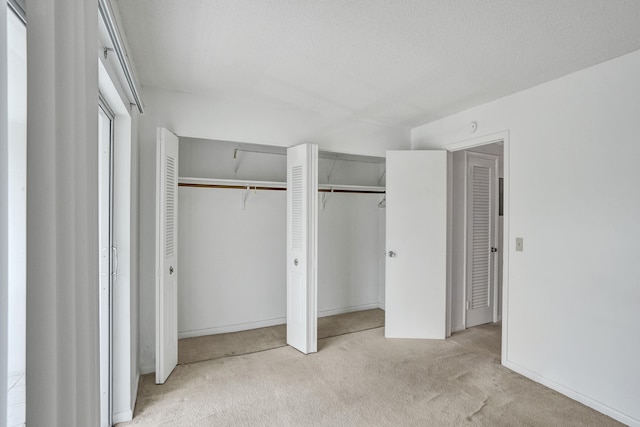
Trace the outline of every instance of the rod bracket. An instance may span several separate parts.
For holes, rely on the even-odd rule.
[[[114,51],[114,49],[112,48],[105,47],[103,50],[104,59],[106,60],[108,57],[108,53]]]

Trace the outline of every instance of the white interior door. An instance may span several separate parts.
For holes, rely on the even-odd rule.
[[[177,364],[178,353],[177,318],[177,278],[178,274],[177,257],[177,189],[178,167],[178,138],[166,129],[158,128],[157,135],[158,144],[156,178],[156,300],[156,384],[164,383]]]
[[[497,187],[497,157],[483,154],[467,153],[467,243],[466,290],[466,328],[492,322],[494,318],[495,294],[496,289],[495,276],[497,259],[496,255],[497,211],[498,206]]]
[[[318,147],[313,144],[304,144],[287,149],[287,344],[306,354],[317,352],[317,196],[318,192],[317,177]]]
[[[386,238],[387,256],[386,260],[385,335],[390,338],[444,339],[446,335],[447,285],[447,151],[388,151],[386,161]]]

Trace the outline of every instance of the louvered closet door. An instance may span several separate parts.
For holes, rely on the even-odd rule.
[[[317,179],[317,170],[318,148],[313,144],[305,144],[287,149],[287,344],[306,354],[317,352],[317,196],[318,192]]]
[[[495,295],[495,260],[497,220],[497,158],[468,152],[467,159],[467,268],[466,280],[467,284],[466,291],[467,308],[466,313],[466,328],[492,322],[494,317]]]
[[[156,179],[156,277],[156,384],[164,383],[177,364],[178,350],[177,319],[177,288],[178,284],[177,247],[177,193],[178,171],[178,138],[166,129],[159,128],[157,132],[158,145]]]

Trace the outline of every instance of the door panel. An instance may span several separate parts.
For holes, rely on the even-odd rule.
[[[157,268],[156,277],[156,384],[164,383],[177,364],[178,350],[177,339],[177,288],[178,284],[177,245],[177,191],[178,169],[178,138],[166,129],[159,128],[157,133],[158,147],[156,182],[157,189],[156,206],[157,227],[156,236],[156,264]]]
[[[466,298],[467,302],[466,321],[466,328],[492,322],[494,313],[494,291],[495,257],[493,252],[495,247],[497,226],[497,157],[468,153],[467,184],[467,251]]]
[[[390,338],[444,339],[446,334],[447,244],[447,151],[388,151],[386,162],[387,171],[386,192],[386,236],[387,256],[386,260],[385,335]]]
[[[317,352],[317,190],[317,166],[318,152],[317,145],[305,144],[287,149],[287,343],[305,354]]]

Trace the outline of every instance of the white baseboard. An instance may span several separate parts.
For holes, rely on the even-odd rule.
[[[228,325],[224,325],[211,328],[202,329],[190,331],[183,331],[178,333],[178,339],[188,338],[202,336],[226,333],[255,329],[272,326],[284,324],[286,323],[286,317],[282,317],[278,318],[264,320]]]
[[[202,336],[242,331],[267,327],[284,324],[286,323],[286,316],[277,318],[229,325],[224,325],[210,328],[188,331],[183,331],[178,333],[178,339],[188,338]],[[373,303],[327,310],[318,311],[318,317],[324,317],[352,312],[381,308],[380,303]],[[153,367],[152,373],[155,369]]]
[[[135,413],[135,408],[137,401],[137,395],[139,387],[140,379],[140,374],[138,374],[137,377],[135,384],[135,388],[134,388],[132,396],[131,405],[132,416],[133,418],[133,413]]]
[[[465,330],[465,325],[463,324],[452,325],[451,332],[454,333],[452,332],[457,332]]]
[[[552,380],[545,377],[515,363],[507,360],[503,362],[504,366],[532,380],[548,387],[560,393],[589,407],[631,427],[640,427],[640,420],[627,415],[609,406],[569,388]]]
[[[148,374],[155,373],[155,365],[148,365],[144,366],[141,366],[140,369],[140,375],[144,375]]]
[[[133,410],[128,410],[126,411],[119,412],[113,414],[113,418],[112,421],[114,425],[118,423],[127,422],[132,420],[133,418]]]
[[[318,317],[325,317],[334,315],[367,310],[372,309],[376,309],[381,308],[379,303],[369,303],[371,304],[366,304],[335,309],[326,310],[318,311]]]

